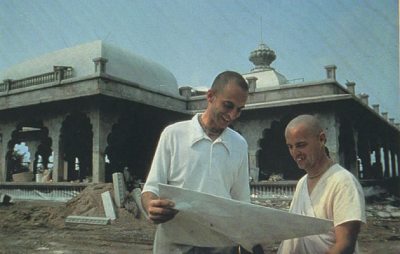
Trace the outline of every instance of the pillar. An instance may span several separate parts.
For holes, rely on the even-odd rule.
[[[255,92],[257,85],[257,77],[253,77],[253,76],[251,77],[247,77],[246,79],[248,83],[249,87],[249,92],[251,93]]]
[[[387,145],[387,144],[386,142],[383,146],[384,156],[384,170],[385,168],[384,174],[384,178],[388,178],[389,176],[389,170],[390,172],[389,163],[389,151]]]
[[[388,112],[382,112],[381,114],[384,119],[387,120],[388,120]]]
[[[369,95],[365,93],[361,93],[359,96],[361,100],[364,104],[368,105],[368,99]]]
[[[14,126],[12,125],[8,125],[2,124],[1,127],[1,131],[0,136],[1,140],[0,145],[0,182],[5,182],[7,179],[7,166],[6,155],[8,151],[8,143],[11,139],[13,129],[14,131]]]
[[[93,183],[105,182],[105,151],[107,144],[107,137],[111,130],[113,122],[106,119],[101,109],[94,109],[90,114],[91,124],[92,122],[93,140],[92,158],[93,170],[92,174],[93,176]]]
[[[63,117],[58,117],[53,119],[50,122],[46,123],[49,131],[49,137],[51,138],[52,142],[51,148],[53,153],[53,161],[52,178],[53,182],[58,182],[63,180],[64,178],[64,166],[63,153],[62,148],[60,142],[60,134]]]
[[[106,64],[108,61],[108,59],[102,57],[98,57],[98,58],[93,59],[93,61],[95,64],[95,73],[105,73],[106,71]]]
[[[379,178],[382,178],[383,176],[383,166],[381,152],[382,148],[380,144],[377,144],[375,152],[375,158],[377,167],[377,171],[379,171]]]
[[[180,94],[186,98],[184,99],[189,99],[191,97],[192,87],[188,86],[182,86],[184,87],[180,87],[179,90]]]
[[[4,146],[3,137],[3,133],[0,133],[0,182],[4,182],[6,181],[7,171],[6,166],[5,159],[7,148],[7,146]]]
[[[379,104],[373,104],[372,106],[374,111],[379,114],[380,110],[379,109]]]
[[[347,89],[351,94],[355,94],[355,84],[356,86],[355,82],[348,82],[350,81],[346,82]]]
[[[393,147],[390,151],[391,167],[391,176],[394,178],[396,175],[396,155],[394,149],[393,151]]]
[[[55,74],[55,80],[58,82],[62,82],[60,81],[64,79],[64,77],[65,73],[68,68],[67,66],[53,66],[53,70]]]
[[[6,79],[4,80],[3,80],[5,87],[5,91],[8,92],[9,91],[11,87],[12,81],[11,79]]]
[[[327,77],[327,79],[331,79],[336,80],[336,71],[337,67],[334,65],[328,65],[326,66],[325,66]]]

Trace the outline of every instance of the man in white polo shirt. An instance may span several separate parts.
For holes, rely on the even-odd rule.
[[[191,120],[179,122],[166,127],[162,133],[156,151],[150,171],[142,192],[142,204],[148,214],[149,220],[156,224],[160,224],[172,219],[177,212],[172,201],[159,198],[158,183],[167,184],[205,193],[242,201],[250,202],[247,143],[243,137],[228,127],[233,121],[239,117],[248,97],[248,84],[240,74],[232,71],[224,71],[217,76],[206,96],[208,104],[204,113],[195,115]],[[235,253],[233,248],[216,249],[174,244],[166,240],[159,225],[155,237],[153,253]]]

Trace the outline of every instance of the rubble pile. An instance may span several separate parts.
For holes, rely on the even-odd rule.
[[[400,198],[390,194],[384,189],[380,187],[376,186],[364,188],[364,192],[366,200],[366,209],[367,217],[370,216],[387,219],[400,219]]]
[[[70,200],[66,204],[66,208],[69,215],[75,215],[88,216],[97,217],[95,216],[104,217],[105,213],[101,196],[103,192],[109,191],[113,194],[113,187],[112,183],[105,183],[103,184],[91,184],[86,187],[80,194]]]

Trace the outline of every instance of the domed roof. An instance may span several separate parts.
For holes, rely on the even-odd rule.
[[[96,41],[69,48],[61,49],[21,63],[13,66],[3,71],[0,75],[1,80],[8,79],[16,80],[52,71],[54,66],[68,66],[73,67],[74,77],[82,77],[96,73],[93,60],[100,57],[107,59],[106,68],[106,74],[114,76],[129,81],[133,82],[141,86],[149,88],[156,91],[174,95],[179,95],[177,80],[171,72],[159,64],[123,49],[107,44],[101,41]]]

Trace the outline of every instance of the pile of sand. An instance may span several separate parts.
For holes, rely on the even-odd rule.
[[[113,187],[112,183],[89,184],[80,194],[65,203],[45,201],[36,201],[16,202],[0,209],[0,230],[9,228],[10,227],[14,228],[30,226],[35,227],[51,227],[62,228],[76,225],[65,225],[65,218],[70,215],[97,217],[105,217],[105,213],[101,195],[103,192],[110,191],[112,197],[114,197]],[[137,230],[143,234],[145,238],[151,239],[154,235],[155,226],[146,220],[142,215],[138,214],[138,211],[131,196],[129,195],[129,201],[126,208],[119,208],[114,205],[117,216],[117,219],[111,221],[111,225],[99,226],[101,225],[93,225],[93,227],[117,227],[128,230]]]

